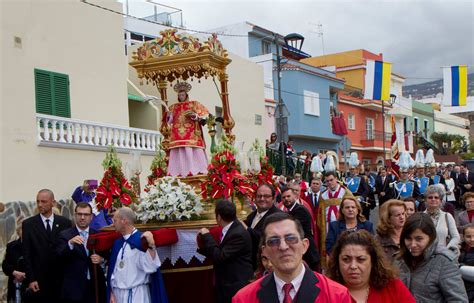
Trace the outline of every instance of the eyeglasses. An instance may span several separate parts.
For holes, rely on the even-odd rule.
[[[92,215],[91,213],[77,213],[76,211],[75,215],[79,217],[88,217]]]
[[[268,194],[264,195],[256,195],[256,199],[268,199],[273,197],[272,195]]]
[[[287,245],[293,245],[298,243],[300,239],[297,235],[289,234],[291,235],[285,235],[283,238]],[[266,245],[270,247],[279,247],[281,244],[281,238],[279,237],[272,237],[266,240]]]
[[[427,196],[427,199],[440,199],[439,196]]]

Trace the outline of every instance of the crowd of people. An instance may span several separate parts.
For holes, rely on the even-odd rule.
[[[298,173],[293,178],[275,177],[275,184],[262,184],[257,188],[253,211],[245,218],[239,220],[234,202],[226,200],[216,202],[214,211],[219,233],[207,228],[200,229],[196,241],[197,251],[213,262],[215,298],[217,303],[278,302],[469,302],[474,300],[474,180],[466,166],[450,165],[443,167],[401,167],[398,174],[387,167],[381,167],[376,175],[367,174],[359,163],[352,161],[346,174],[328,170],[323,174],[315,173],[307,183]],[[152,233],[139,231],[134,227],[135,215],[132,209],[123,207],[110,214],[101,214],[92,208],[89,198],[77,199],[73,223],[54,212],[54,193],[45,188],[37,193],[38,215],[24,220],[18,229],[19,239],[8,244],[3,269],[9,277],[9,301],[20,293],[24,302],[167,302],[165,291],[160,292],[160,260]],[[98,232],[91,224],[94,218],[109,220],[121,235],[108,253],[89,251],[87,244],[88,236]],[[370,213],[377,204],[379,208],[377,222],[371,221]],[[147,242],[147,249],[142,248],[141,242]]]

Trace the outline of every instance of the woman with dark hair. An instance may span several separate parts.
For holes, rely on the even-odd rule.
[[[459,262],[461,274],[464,281],[464,285],[470,302],[474,301],[474,223],[470,223],[465,225],[462,231],[464,241],[461,247],[461,253],[459,258]]]
[[[400,237],[401,231],[405,223],[407,215],[406,214],[406,206],[404,202],[399,200],[391,199],[384,203],[380,209],[379,221],[377,227],[377,234],[376,238],[388,258],[393,262],[395,255],[398,253],[400,245]]]
[[[364,229],[365,230],[372,234],[374,233],[373,226],[372,222],[366,220],[366,219],[362,214],[362,208],[359,202],[354,196],[350,195],[346,195],[343,199],[340,205],[338,213],[338,220],[330,223],[328,234],[326,238],[326,249],[329,255],[332,248],[336,242],[341,233],[345,231],[345,230],[356,231]]]
[[[458,213],[456,217],[456,223],[459,232],[462,232],[462,228],[466,225],[472,223],[474,223],[474,192],[466,192],[462,197],[461,201],[461,205],[464,205],[466,209]]]
[[[437,242],[436,229],[430,216],[424,213],[416,213],[409,217],[403,228],[400,239],[400,254],[395,264],[400,268],[400,278],[410,290],[419,303],[427,302],[431,303],[440,302],[469,302],[466,293],[460,271],[452,254],[448,253],[446,248],[439,246]]]
[[[332,279],[340,283],[348,288],[353,299],[359,303],[371,302],[398,303],[400,302],[407,303],[415,302],[415,300],[405,285],[398,279],[395,269],[386,258],[380,246],[371,234],[365,230],[361,230],[356,232],[346,231],[342,233],[333,249],[327,274]]]

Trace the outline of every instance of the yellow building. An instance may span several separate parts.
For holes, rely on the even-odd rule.
[[[353,88],[363,90],[364,88],[366,60],[383,60],[382,54],[377,55],[363,49],[358,50],[355,50],[331,54],[315,57],[313,57],[301,60],[301,62],[318,67],[328,67],[334,66],[335,68],[337,78],[345,79],[346,88]]]

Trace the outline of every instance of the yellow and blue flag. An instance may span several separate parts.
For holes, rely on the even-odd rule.
[[[382,100],[386,101],[390,100],[390,92],[391,70],[391,63],[379,61],[367,60],[366,67],[365,83],[365,87],[364,98],[374,100]]]
[[[445,106],[465,106],[467,102],[467,66],[453,66],[449,67],[443,67],[443,77],[444,95],[442,104]]]

